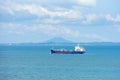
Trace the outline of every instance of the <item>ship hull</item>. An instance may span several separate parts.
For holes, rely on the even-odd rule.
[[[51,50],[51,54],[82,54],[86,52],[84,51],[59,51]]]

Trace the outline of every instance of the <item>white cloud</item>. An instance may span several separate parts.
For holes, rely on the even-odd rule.
[[[119,24],[117,25],[113,25],[113,28],[116,29],[117,32],[120,32],[120,25]]]
[[[96,0],[77,0],[79,4],[87,6],[92,6],[96,5]]]
[[[47,19],[44,19],[42,23],[45,24],[60,24],[61,22],[62,21],[57,19],[51,18]],[[39,23],[39,20],[38,21]]]
[[[120,26],[118,29],[119,33],[120,31]]]
[[[28,35],[26,36],[30,36],[34,34],[36,36],[42,36],[40,37],[45,36],[49,36],[44,39],[49,39],[49,38],[58,36],[66,38],[72,41],[78,42],[82,41],[86,39],[86,41],[90,40],[91,39],[93,41],[103,41],[104,39],[100,36],[96,34],[92,34],[92,33],[89,34],[85,33],[87,34],[83,33],[85,34],[82,33],[78,30],[74,30],[68,27],[60,26],[45,25],[39,24],[28,25],[20,24],[8,23],[10,24],[0,24],[1,25],[0,27],[3,32],[2,31],[2,35],[6,34],[10,36],[20,36],[22,39],[22,37]]]
[[[106,41],[107,39],[100,36],[101,35],[93,34],[85,34],[84,36],[87,38],[92,38],[93,40],[100,41]]]
[[[102,16],[99,14],[92,13],[94,14],[87,13],[87,14],[83,11],[78,8],[74,7],[70,9],[58,7],[54,8],[56,9],[51,9],[43,7],[34,3],[35,4],[22,4],[13,2],[9,3],[11,2],[7,3],[6,5],[2,4],[4,5],[0,5],[0,10],[2,10],[11,14],[14,16],[15,15],[16,17],[18,13],[24,13],[22,14],[26,13],[30,14],[31,16],[33,15],[37,16],[37,17],[39,23],[39,20],[41,17],[45,17],[41,20],[46,21],[45,24],[58,24],[63,21],[62,19],[66,20],[66,22],[70,20],[72,20],[70,21],[74,20],[74,22],[78,22],[77,19],[78,21],[79,19],[79,23],[76,24],[91,24],[93,21],[93,25],[95,23],[94,21],[96,20],[100,22],[102,18],[103,19],[108,21],[112,21],[113,23],[116,22],[120,22],[120,16],[119,14],[114,16],[110,14],[101,14],[105,16]],[[86,4],[93,5],[91,4],[96,4],[96,0],[79,0],[79,1],[82,5],[83,3]],[[33,20],[33,21],[37,21],[37,20]],[[26,14],[24,15],[28,16]]]
[[[93,22],[93,21],[97,19],[97,18],[96,14],[89,14],[85,16],[85,21],[84,19],[83,24],[89,24]]]
[[[78,15],[77,11],[73,9],[69,9],[57,10],[50,10],[46,8],[36,4],[22,4],[14,3],[10,3],[6,5],[1,5],[1,8],[0,9],[1,9],[13,15],[16,15],[17,10],[19,12],[27,12],[27,13],[41,17],[42,16],[57,17],[73,18],[77,18],[78,16]]]
[[[119,23],[120,21],[120,15],[119,14],[112,16],[114,15],[108,14],[87,14],[83,15],[84,17],[84,19],[82,21],[83,24],[89,24],[93,23],[93,24],[98,21],[100,22],[104,20],[105,21],[107,22],[105,23],[111,23],[111,24],[115,23]],[[94,21],[95,21],[95,22],[94,23]],[[103,23],[103,25],[104,25],[104,24]]]
[[[113,16],[109,14],[105,15],[106,20],[116,22],[120,22],[120,15]]]

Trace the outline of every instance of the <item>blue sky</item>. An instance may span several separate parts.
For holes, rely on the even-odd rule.
[[[70,40],[74,42],[120,42],[120,11],[119,6],[120,0],[56,0],[52,1],[48,0],[0,0],[0,43],[12,43],[31,42],[43,42],[54,37],[62,37],[66,39]]]

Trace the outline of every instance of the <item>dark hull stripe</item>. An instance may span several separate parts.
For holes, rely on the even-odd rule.
[[[82,54],[86,52],[84,51],[57,51],[51,50],[51,54]]]

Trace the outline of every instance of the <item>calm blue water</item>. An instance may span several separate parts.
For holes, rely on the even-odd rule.
[[[94,45],[90,44],[88,45],[84,45],[85,48],[87,52],[86,53],[81,55],[81,54],[74,55],[70,54],[65,55],[61,54],[62,55],[58,55],[52,54],[54,55],[49,54],[52,47],[59,48],[63,48],[72,49],[75,47],[72,45],[67,45],[63,46],[55,45],[46,45],[26,46],[17,46],[13,45],[9,46],[0,46],[0,80],[120,80],[120,45]]]

